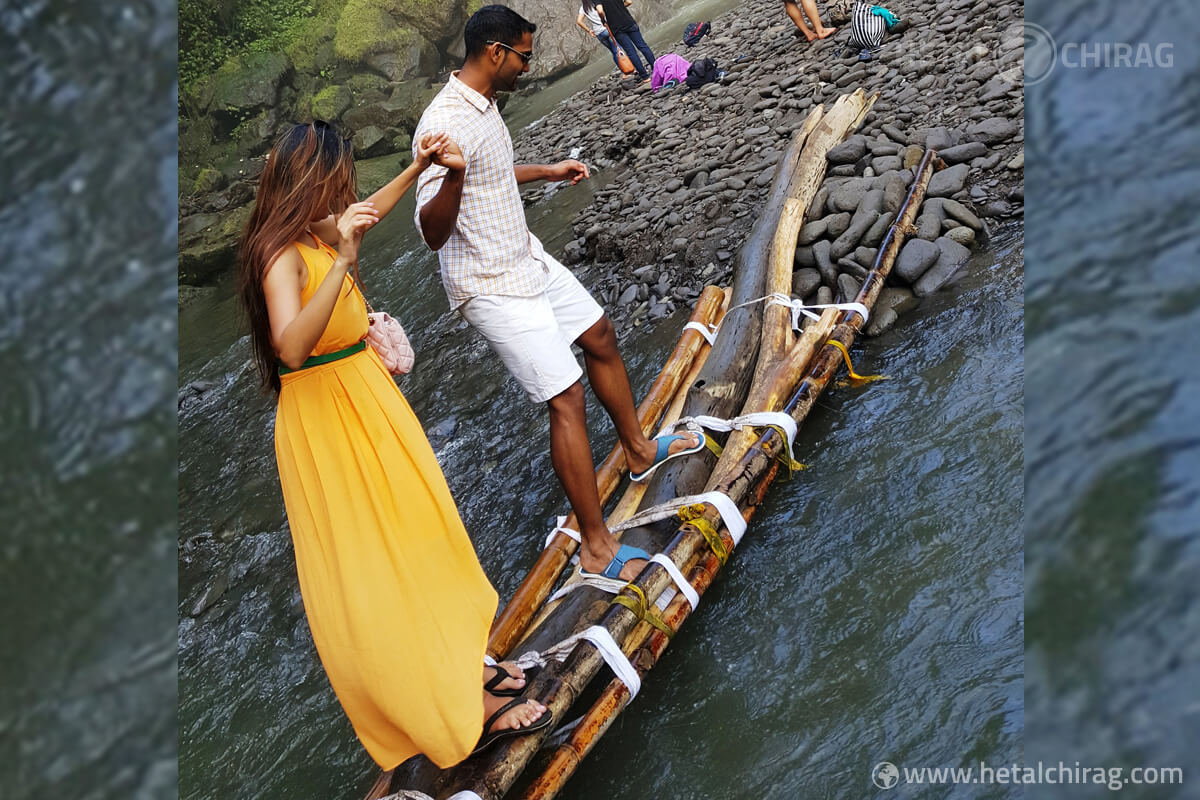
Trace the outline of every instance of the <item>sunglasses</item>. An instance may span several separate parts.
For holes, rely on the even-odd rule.
[[[491,40],[483,42],[486,44],[497,44],[506,49],[516,54],[522,59],[524,64],[528,65],[534,56],[533,52],[526,53],[516,49],[502,42]]]

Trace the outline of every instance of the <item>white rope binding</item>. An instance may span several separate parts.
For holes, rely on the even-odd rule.
[[[664,567],[680,591],[687,599],[693,611],[698,607],[699,595],[686,579],[672,560],[663,553],[657,553],[650,560]]]
[[[789,458],[794,461],[793,447],[798,428],[795,420],[789,414],[780,411],[774,412],[765,411],[746,414],[727,420],[712,416],[702,415],[681,418],[663,428],[658,435],[662,434],[681,426],[697,433],[702,433],[702,429],[725,432],[751,427],[778,427],[784,432],[787,443],[787,450]]]
[[[578,531],[564,527],[567,517],[565,516],[558,516],[556,526],[548,535],[544,544],[543,549],[548,548],[557,533],[562,533],[578,543],[581,543],[581,536]]]
[[[719,325],[710,325],[698,322],[691,321],[684,326],[684,330],[696,330],[705,338],[710,346],[714,346],[719,329]]]
[[[641,685],[641,680],[633,666],[607,630],[600,626],[593,626],[563,640],[540,652],[534,651],[527,652],[516,659],[517,665],[524,669],[537,664],[544,667],[550,660],[563,661],[579,641],[584,640],[594,645],[608,666],[630,691],[630,702],[637,695]]]

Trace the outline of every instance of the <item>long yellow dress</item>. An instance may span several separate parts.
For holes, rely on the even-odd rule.
[[[420,752],[443,768],[465,759],[479,738],[483,720],[482,686],[485,646],[499,597],[483,572],[422,426],[377,355],[369,347],[353,356],[282,375],[275,427],[276,456],[304,604],[316,648],[334,690],[366,750],[382,768],[389,769]],[[364,300],[348,275],[330,321],[312,355],[332,353],[363,340],[368,326]],[[309,272],[301,303],[306,305],[332,265],[337,252],[318,239],[318,248],[296,243]]]

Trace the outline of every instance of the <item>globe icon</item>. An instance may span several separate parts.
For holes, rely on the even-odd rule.
[[[872,769],[872,781],[878,788],[885,789],[893,788],[899,782],[899,770],[895,765],[889,762],[881,762]]]

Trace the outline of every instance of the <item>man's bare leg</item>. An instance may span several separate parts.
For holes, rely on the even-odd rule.
[[[657,444],[646,437],[639,422],[628,376],[617,346],[615,331],[609,318],[605,314],[576,340],[584,354],[590,385],[613,422],[631,472],[638,473],[645,471],[653,464],[657,451]],[[684,439],[673,441],[667,452],[676,453],[699,444],[698,435],[688,433]]]
[[[586,428],[586,411],[584,391],[581,383],[577,382],[548,401],[550,417],[550,448],[553,467],[577,519],[581,536],[580,565],[583,570],[595,573],[603,572],[618,551],[619,545],[605,524],[595,480],[595,470]],[[646,563],[642,558],[628,562],[619,574],[623,580],[632,580]]]

